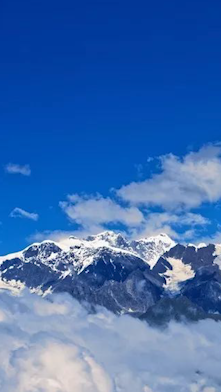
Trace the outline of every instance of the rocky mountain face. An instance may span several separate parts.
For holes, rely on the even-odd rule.
[[[193,245],[186,246],[174,243],[166,234],[161,234],[155,237],[129,241],[120,234],[108,231],[95,236],[91,236],[83,240],[71,237],[58,243],[47,241],[32,245],[20,252],[0,257],[0,288],[17,291],[25,287],[42,295],[58,292],[67,292],[79,300],[88,302],[92,305],[101,305],[118,314],[126,313],[146,320],[153,323],[167,322],[171,319],[179,320],[185,318],[192,320],[209,317],[220,319],[221,312],[221,246],[211,244],[207,246],[203,244],[197,247]]]

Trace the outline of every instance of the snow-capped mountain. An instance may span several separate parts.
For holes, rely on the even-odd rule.
[[[102,305],[117,313],[131,313],[135,316],[150,315],[153,319],[156,311],[162,313],[162,306],[170,305],[176,309],[180,306],[191,306],[187,313],[191,314],[195,313],[200,314],[221,312],[221,245],[201,245],[197,247],[191,244],[187,246],[176,244],[165,234],[161,234],[155,237],[133,240],[126,239],[122,234],[107,231],[96,235],[81,239],[70,237],[59,242],[47,241],[33,244],[20,252],[0,257],[0,288],[18,290],[26,286],[31,290],[43,295],[54,292],[67,292],[82,301],[86,301],[94,305]],[[169,298],[166,302],[165,298]]]
[[[93,244],[98,247],[106,246],[110,246],[119,250],[123,250],[128,251],[139,257],[145,261],[150,267],[152,269],[161,255],[162,255],[171,248],[175,246],[175,242],[166,234],[162,233],[154,237],[145,238],[131,241],[125,239],[122,234],[117,234],[111,231],[107,231],[94,236],[87,237],[87,241],[89,241]]]
[[[135,253],[141,257],[143,259],[149,264],[151,269],[154,267],[158,260],[160,256],[170,249],[175,246],[175,242],[166,234],[162,233],[154,237],[152,237],[146,238],[134,241],[131,242],[131,247]]]

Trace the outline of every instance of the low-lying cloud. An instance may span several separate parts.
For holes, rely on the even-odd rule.
[[[172,323],[166,329],[162,330],[151,328],[145,323],[127,316],[118,317],[104,309],[99,309],[96,314],[91,314],[75,300],[66,295],[53,296],[47,299],[42,298],[24,291],[22,295],[17,297],[2,291],[0,295],[0,392],[140,392],[219,392],[221,388],[220,364],[221,360],[221,324],[210,320],[188,325]]]

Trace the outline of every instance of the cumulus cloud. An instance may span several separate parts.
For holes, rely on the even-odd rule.
[[[221,340],[221,324],[210,320],[188,325],[171,323],[165,330],[151,328],[145,323],[128,316],[122,316],[118,317],[104,309],[100,308],[97,313],[90,314],[78,302],[66,295],[53,296],[46,299],[25,292],[17,297],[0,291],[0,388],[1,392],[128,392],[219,392],[221,384],[220,368],[221,354],[220,350]]]
[[[36,221],[39,219],[39,215],[37,213],[29,212],[26,211],[18,207],[16,207],[11,211],[10,216],[12,218],[25,218]]]
[[[31,174],[31,170],[30,165],[26,164],[27,165],[22,165],[18,164],[8,163],[5,167],[5,171],[10,174],[20,174],[26,176],[30,176]]]
[[[170,154],[163,156],[159,158],[161,166],[160,173],[156,173],[146,180],[138,182],[133,182],[123,187],[117,191],[117,195],[124,200],[134,205],[159,206],[165,209],[173,210],[180,209],[191,209],[199,206],[205,202],[213,203],[218,201],[221,197],[221,183],[220,179],[221,167],[221,144],[215,145],[207,145],[203,147],[197,152],[191,152],[184,156],[180,157]]]
[[[220,179],[221,167],[221,144],[211,144],[203,146],[198,152],[188,152],[185,156],[181,157],[170,154],[158,158],[159,170],[143,181],[133,182],[116,190],[112,189],[109,198],[101,195],[85,195],[73,194],[68,196],[66,201],[60,202],[60,206],[70,221],[79,226],[75,232],[77,236],[83,234],[95,234],[106,229],[119,228],[131,236],[136,237],[153,235],[165,232],[174,239],[184,241],[188,240],[193,241],[205,236],[204,231],[210,221],[195,211],[204,203],[215,203],[221,200],[221,183]]]
[[[204,230],[206,225],[210,224],[210,221],[201,215],[192,213],[180,214],[178,215],[164,212],[162,213],[149,213],[142,223],[135,227],[130,227],[127,232],[121,230],[121,233],[127,237],[138,238],[142,238],[160,234],[161,233],[165,233],[176,240],[183,242],[195,238],[197,239],[202,229]],[[61,230],[46,230],[42,232],[36,232],[30,235],[27,239],[28,243],[35,242],[40,242],[48,239],[59,242],[70,236],[75,236],[83,239],[90,235],[95,235],[103,231],[104,227],[100,225],[91,225],[87,227],[80,226],[78,229],[69,231]],[[180,233],[176,230],[185,228]]]
[[[100,195],[91,196],[89,195],[82,195],[74,194],[68,196],[68,201],[64,201],[60,202],[60,206],[70,220],[75,222],[80,225],[84,227],[103,225],[110,223],[120,223],[124,224],[129,227],[133,227],[141,224],[144,219],[143,214],[138,208],[134,207],[126,207],[122,206],[115,201],[110,198],[109,197],[105,198]]]
[[[163,212],[158,212],[142,211],[136,207],[126,207],[109,198],[104,198],[100,195],[96,196],[80,196],[75,194],[68,196],[68,201],[60,202],[60,206],[71,221],[75,222],[79,225],[78,229],[70,232],[73,235],[84,237],[91,234],[96,234],[106,229],[110,225],[118,223],[124,225],[126,231],[129,236],[135,238],[140,238],[158,234],[163,232],[175,239],[181,239],[184,241],[188,239],[192,239],[197,236],[199,228],[203,228],[211,222],[200,214],[189,212],[185,213]],[[56,240],[63,237],[66,233],[57,231],[51,232],[36,233],[31,238],[37,240],[48,238]]]

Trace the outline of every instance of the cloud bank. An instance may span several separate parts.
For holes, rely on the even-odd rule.
[[[21,296],[16,297],[2,291],[0,295],[0,388],[1,392],[145,392],[219,392],[221,388],[220,364],[221,360],[221,324],[208,320],[189,325],[171,323],[167,329],[161,330],[151,328],[145,323],[127,316],[118,317],[104,309],[100,308],[96,314],[90,314],[78,302],[66,295],[54,296],[47,300],[24,291]]]

